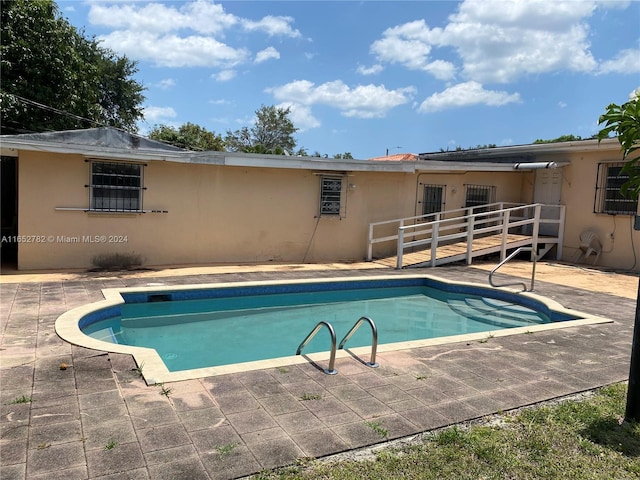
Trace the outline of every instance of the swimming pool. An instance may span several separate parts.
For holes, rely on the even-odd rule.
[[[378,330],[381,352],[457,340],[479,339],[491,335],[501,335],[603,321],[599,318],[566,309],[552,301],[530,294],[522,294],[457,282],[445,282],[426,275],[218,284],[196,286],[104,289],[105,300],[67,312],[56,321],[56,331],[64,340],[90,348],[133,354],[138,365],[144,365],[143,372],[148,384],[309,361],[326,364],[329,356],[330,344],[328,332],[320,332],[304,349],[305,357],[295,356],[296,348],[320,320],[333,326],[339,341],[360,317],[367,316],[374,320]],[[371,329],[364,325],[349,339],[347,347],[352,354],[368,361],[372,342]]]

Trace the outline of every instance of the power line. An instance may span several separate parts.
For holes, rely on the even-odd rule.
[[[66,111],[37,102],[15,94],[11,93],[5,92],[6,94],[11,96],[26,104],[34,106],[41,109],[53,112],[57,114],[83,121],[93,124],[98,126],[109,127],[109,125],[102,123],[98,121],[76,115]]]

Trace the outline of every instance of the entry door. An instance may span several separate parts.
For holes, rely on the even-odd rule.
[[[562,168],[544,169],[536,170],[534,190],[534,203],[540,203],[548,205],[560,205],[561,200],[562,178]],[[541,224],[539,234],[543,235],[558,236],[558,224]],[[541,217],[549,219],[559,219],[559,209],[546,207],[543,207],[541,211]]]

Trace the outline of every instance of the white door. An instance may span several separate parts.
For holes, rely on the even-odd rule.
[[[560,205],[562,184],[562,168],[554,169],[542,169],[536,170],[535,177],[534,194],[533,199],[534,203],[540,203],[548,205]],[[541,224],[539,234],[543,235],[558,236],[558,224]],[[554,219],[559,219],[560,210],[556,208],[543,207],[541,211],[541,218]]]

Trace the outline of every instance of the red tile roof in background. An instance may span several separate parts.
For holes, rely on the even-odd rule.
[[[397,154],[378,157],[370,158],[367,160],[378,161],[416,161],[419,155],[411,153],[400,153],[402,154]]]

